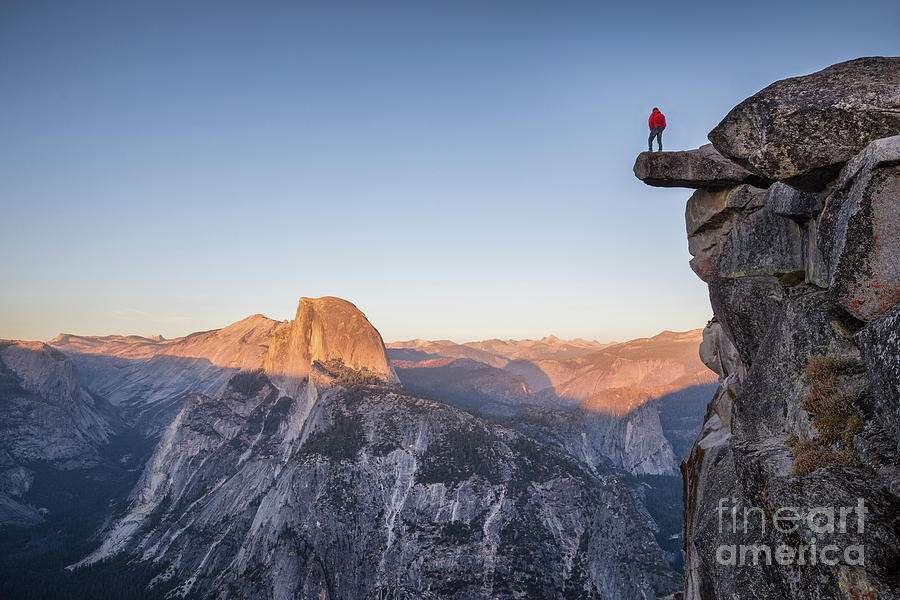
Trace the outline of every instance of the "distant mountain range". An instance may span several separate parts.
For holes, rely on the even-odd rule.
[[[603,343],[581,339],[563,340],[551,335],[537,340],[507,340],[493,339],[459,344],[448,340],[427,341],[419,339],[391,343],[387,346],[398,360],[414,360],[424,354],[458,358],[469,358],[500,368],[515,360],[565,359],[572,358],[611,346],[616,343]],[[409,350],[409,354],[404,354],[402,350]]]
[[[670,394],[691,388],[703,389],[716,383],[716,377],[700,360],[697,349],[702,338],[702,329],[679,333],[667,331],[650,338],[642,338],[623,343],[602,344],[583,340],[564,341],[551,336],[538,340],[493,340],[461,344],[445,341],[415,340],[388,344],[388,352],[405,388],[464,408],[533,428],[543,420],[572,422],[564,428],[581,440],[561,443],[565,446],[593,447],[591,466],[606,462],[636,474],[674,474],[677,468],[676,457],[657,419],[644,415],[657,409],[641,410],[644,405]],[[602,424],[595,440],[584,435]],[[612,432],[607,424],[623,424],[618,435]],[[553,410],[565,412],[566,417],[551,414]],[[633,429],[640,421],[640,431]]]
[[[413,340],[388,344],[388,353],[405,388],[496,420],[536,440],[568,452],[601,479],[615,473],[626,481],[635,501],[674,566],[681,566],[681,479],[677,469],[700,429],[706,407],[716,387],[717,376],[701,362],[698,351],[703,330],[683,332],[665,331],[653,337],[606,344],[578,339],[566,341],[552,336],[536,340],[492,340],[460,344],[448,341]]]
[[[675,422],[690,430],[702,416],[702,401],[666,401],[706,380],[697,365],[698,332],[671,333],[617,345],[549,337],[534,341],[492,340],[467,344],[417,341],[386,345],[357,307],[337,298],[303,299],[293,321],[275,321],[257,314],[223,328],[171,340],[133,336],[59,336],[49,343],[8,341],[0,344],[0,477],[0,595],[13,598],[36,593],[45,598],[256,597],[345,598],[600,598],[611,585],[621,599],[656,597],[678,588],[675,521],[670,500],[678,445]]]

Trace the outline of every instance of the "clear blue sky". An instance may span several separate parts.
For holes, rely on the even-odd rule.
[[[173,336],[221,326],[255,312],[290,319],[299,296],[337,295],[355,302],[390,341],[412,337],[466,339],[494,337],[582,336],[606,341],[702,326],[710,315],[705,285],[690,271],[682,217],[688,190],[649,189],[632,177],[634,156],[645,147],[649,109],[659,105],[669,118],[664,143],[670,150],[696,147],[732,106],[771,82],[863,55],[896,55],[900,49],[900,6],[895,2],[624,2],[614,8],[599,2],[144,2],[52,2],[0,0],[0,338],[47,339],[62,331],[86,334],[131,333]]]

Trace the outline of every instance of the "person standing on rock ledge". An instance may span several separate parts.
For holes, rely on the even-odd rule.
[[[656,107],[654,107],[649,118],[650,135],[648,141],[648,151],[652,153],[652,145],[654,137],[657,139],[658,147],[658,151],[662,152],[662,144],[661,139],[662,133],[666,126],[666,122],[664,114]]]

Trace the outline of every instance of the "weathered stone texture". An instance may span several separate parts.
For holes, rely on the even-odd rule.
[[[744,364],[749,368],[756,356],[760,343],[765,336],[784,299],[784,290],[776,278],[767,276],[749,276],[730,278],[716,278],[709,286],[710,300],[714,313],[735,345]]]
[[[775,214],[802,222],[808,221],[812,216],[822,211],[824,200],[821,194],[797,190],[781,182],[776,182],[767,191],[766,202]]]
[[[643,152],[637,158],[633,169],[636,177],[649,185],[659,187],[668,187],[709,188],[734,186],[746,183],[757,185],[767,185],[770,181],[752,173],[719,154],[710,143],[694,150],[673,152]]]
[[[900,133],[900,57],[868,57],[837,64],[807,76],[791,78],[776,82],[737,105],[708,136],[719,152],[766,179],[782,181],[798,189],[819,191],[836,176],[841,166],[872,141]]]
[[[720,277],[733,278],[761,275],[779,276],[803,269],[803,243],[800,229],[798,225],[773,213],[770,207],[767,205],[750,213],[743,212],[736,217],[734,224],[723,245],[718,269]]]
[[[828,267],[831,290],[834,300],[856,317],[866,321],[870,321],[900,301],[900,135],[873,142],[843,170],[828,199],[819,224],[817,239]]]
[[[748,185],[741,185],[736,187],[712,190],[698,189],[688,201],[685,213],[685,219],[688,236],[688,249],[693,258],[690,263],[693,270],[704,281],[709,282],[717,276],[725,244],[738,221],[738,215],[754,212],[764,206],[765,190]]]

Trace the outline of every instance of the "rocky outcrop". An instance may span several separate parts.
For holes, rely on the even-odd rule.
[[[604,345],[578,340],[559,340],[551,336],[540,340],[494,340],[462,344],[417,340],[389,345],[389,351],[405,389],[485,415],[533,439],[567,452],[598,478],[622,477],[632,498],[673,568],[680,569],[681,507],[681,482],[676,465],[687,454],[701,423],[706,404],[713,393],[714,379],[695,353],[701,337],[700,330],[685,332],[664,332],[654,337]]]
[[[768,189],[768,198],[766,203],[776,215],[790,218],[801,223],[807,222],[822,211],[824,199],[822,194],[797,190],[781,182],[777,182]]]
[[[774,83],[736,106],[708,136],[718,151],[755,174],[769,180],[779,180],[799,190],[819,191],[835,178],[841,166],[874,140],[895,135],[900,131],[900,57],[868,57],[837,64],[810,75],[782,80]]]
[[[171,340],[133,336],[117,336],[93,337],[62,334],[49,343],[62,351],[76,364],[86,387],[111,403],[127,424],[150,436],[159,436],[178,413],[191,392],[216,397],[231,376],[240,370],[253,370],[265,367],[274,379],[287,389],[308,378],[315,365],[338,361],[348,368],[369,373],[391,383],[398,381],[387,357],[381,336],[358,309],[347,301],[331,297],[314,299],[301,297],[294,321],[278,321],[256,314],[220,329],[195,333]]]
[[[21,462],[48,461],[63,466],[81,466],[96,460],[98,447],[107,441],[111,428],[94,398],[80,386],[77,369],[63,354],[40,342],[16,342],[0,341],[0,373],[3,378],[2,447],[6,454]]]
[[[60,488],[0,449],[0,516],[21,525],[48,519],[54,530],[75,522],[86,530],[107,522],[101,547],[80,564],[73,580],[102,576],[110,570],[126,572],[132,587],[153,586],[152,594],[201,597],[488,598],[523,597],[574,598],[650,598],[670,592],[678,586],[672,524],[659,525],[655,483],[675,477],[641,480],[634,476],[672,472],[675,456],[646,393],[595,395],[564,435],[546,444],[447,405],[423,399],[398,387],[379,334],[352,304],[333,298],[301,300],[295,321],[282,323],[256,315],[224,328],[171,340],[130,336],[87,337],[63,335],[53,341],[68,354],[37,344],[52,361],[9,360],[26,365],[0,389],[30,384],[45,396],[77,408],[80,398],[56,390],[77,390],[78,373],[68,356],[78,360],[102,394],[80,391],[99,406],[130,418],[111,444],[105,438],[78,450],[66,463],[102,455],[106,462]],[[668,333],[622,345],[603,364],[629,366],[624,377],[651,384],[693,380],[697,359],[684,351],[698,333]],[[461,358],[472,385],[456,387],[467,402],[479,394],[507,407],[540,400],[509,372]],[[597,351],[598,343],[547,338],[531,342],[489,341],[483,345],[517,356],[579,357]],[[36,481],[44,496],[69,496],[73,486],[94,488],[66,515],[33,500]],[[177,410],[147,462],[155,423]],[[48,414],[42,430],[54,443],[64,419]],[[57,361],[73,380],[61,385],[48,376]],[[123,490],[133,483],[143,465],[143,475],[124,506]]]
[[[358,309],[347,301],[331,297],[319,298],[301,298],[293,321],[278,321],[256,314],[220,329],[196,333],[170,340],[132,336],[91,337],[62,334],[49,343],[63,352],[76,364],[86,386],[115,406],[127,424],[150,436],[159,436],[179,412],[190,393],[215,397],[237,371],[266,368],[276,382],[287,390],[308,378],[315,365],[339,361],[348,368],[369,373],[391,383],[399,382],[387,357],[381,336]]]
[[[271,341],[265,360],[265,370],[277,379],[298,381],[308,378],[315,362],[324,363],[333,360],[338,360],[351,369],[370,372],[389,383],[399,382],[388,358],[382,337],[366,318],[364,314],[351,303],[335,297],[301,298],[295,316],[289,327],[277,332]]]
[[[633,169],[635,176],[649,185],[664,187],[686,187],[701,188],[728,187],[746,183],[756,185],[766,185],[770,180],[750,172],[724,157],[710,143],[695,150],[672,152],[643,152],[638,156]]]
[[[875,465],[877,472],[894,495],[900,495],[900,463],[897,459],[897,442],[900,438],[900,303],[855,333],[854,340],[864,360],[869,378],[872,384],[868,416],[872,422],[869,431],[858,440],[857,447],[867,463]]]
[[[820,219],[816,239],[827,266],[831,295],[836,302],[859,319],[870,321],[900,300],[900,189],[900,135],[872,142],[843,169],[828,199]]]
[[[900,249],[900,176],[896,134],[900,133],[900,59],[872,58],[843,63],[809,76],[778,82],[737,106],[709,136],[718,150],[757,175],[777,181],[766,190],[709,183],[700,178],[685,187],[701,187],[687,203],[686,226],[694,271],[708,284],[715,317],[705,331],[700,356],[719,376],[720,386],[708,408],[702,432],[682,465],[685,504],[684,541],[687,599],[696,600],[876,598],[900,596],[900,581],[893,566],[900,543],[899,496],[900,348],[897,343]],[[848,510],[865,508],[864,527],[831,530],[805,520],[811,511]],[[790,530],[775,527],[775,517],[789,510],[801,512],[800,525]],[[750,525],[742,524],[748,510]]]

